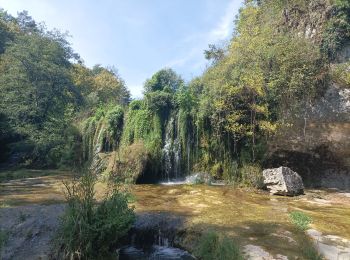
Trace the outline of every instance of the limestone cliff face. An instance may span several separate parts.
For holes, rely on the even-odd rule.
[[[324,96],[317,101],[315,105],[304,114],[294,121],[291,126],[282,128],[277,135],[272,138],[269,143],[269,155],[268,166],[272,166],[276,167],[280,165],[287,166],[298,172],[303,177],[307,184],[314,186],[335,187],[345,189],[350,189],[350,89],[332,83],[329,87]]]
[[[332,7],[329,0],[310,0],[306,1],[300,1],[297,3],[291,2],[292,4],[288,7],[283,10],[283,22],[282,26],[287,27],[290,29],[296,30],[298,34],[312,40],[316,44],[321,42],[323,30],[325,29],[325,25],[327,20],[331,17],[332,13]]]
[[[283,128],[271,141],[269,147],[269,158],[268,165],[276,167],[280,165],[288,166],[299,173],[309,185],[314,186],[338,187],[343,188],[350,188],[350,179],[345,182],[342,179],[347,177],[341,175],[348,175],[350,178],[350,121],[346,120],[342,121],[337,119],[335,113],[334,120],[329,120],[330,118],[309,117],[306,121],[297,121],[290,127]],[[332,183],[328,183],[324,179],[336,174]]]
[[[268,158],[266,166],[270,167],[287,166],[298,172],[301,175],[308,186],[319,186],[335,188],[350,189],[350,90],[349,86],[340,84],[335,77],[330,82],[328,88],[323,96],[316,101],[313,106],[309,108],[305,108],[298,118],[291,121],[291,126],[284,127],[269,141]],[[283,11],[284,26],[295,29],[299,35],[309,39],[314,43],[319,45],[322,39],[322,35],[327,21],[332,14],[332,8],[329,0],[311,0],[306,2],[302,7],[297,5]],[[337,54],[331,67],[340,63],[349,64],[350,58],[350,42],[349,40]],[[347,69],[348,73],[350,73],[350,68]]]

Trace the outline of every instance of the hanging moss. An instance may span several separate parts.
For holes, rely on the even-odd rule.
[[[123,130],[123,118],[124,116],[122,108],[120,106],[116,106],[111,108],[109,107],[104,110],[100,109],[92,116],[83,121],[81,128],[82,130],[83,156],[85,161],[90,161],[96,153],[104,151],[111,151],[117,148],[120,142],[121,137]]]

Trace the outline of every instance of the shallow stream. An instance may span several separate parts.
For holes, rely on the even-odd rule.
[[[134,197],[133,205],[138,216],[139,222],[136,227],[144,234],[151,234],[151,238],[144,237],[136,232],[140,240],[136,245],[144,244],[145,240],[152,241],[145,253],[151,255],[157,252],[181,252],[172,248],[180,248],[192,253],[199,235],[211,229],[231,237],[237,241],[241,247],[255,248],[260,247],[275,257],[280,254],[292,259],[296,257],[303,259],[300,250],[305,234],[296,231],[289,218],[289,213],[294,210],[302,211],[312,218],[311,228],[321,232],[323,236],[328,236],[329,240],[333,240],[334,236],[338,236],[346,240],[350,240],[350,193],[333,190],[306,190],[305,195],[294,197],[271,196],[267,192],[223,186],[193,185],[180,184],[176,185],[130,185],[130,191]],[[62,175],[22,179],[1,183],[0,202],[4,207],[13,207],[21,205],[41,205],[61,203],[65,201],[64,197],[62,180],[68,178]],[[98,183],[96,187],[97,197],[101,196],[106,190],[106,184]],[[168,245],[155,242],[154,238],[160,237],[158,233],[160,229],[162,237],[171,241]],[[51,214],[57,216],[56,211]],[[49,212],[44,215],[50,217]],[[164,250],[164,246],[169,249]]]
[[[138,213],[156,214],[167,214],[173,217],[169,220],[163,220],[170,223],[177,217],[182,220],[177,225],[177,229],[181,232],[185,230],[187,235],[182,236],[178,244],[192,253],[198,234],[211,230],[223,233],[237,240],[241,246],[252,245],[263,248],[273,256],[282,255],[291,258],[298,257],[303,259],[300,250],[300,244],[305,240],[304,233],[298,232],[291,222],[289,216],[289,212],[296,210],[303,212],[312,217],[312,223],[309,227],[321,232],[326,235],[335,235],[350,240],[350,197],[348,193],[336,192],[332,190],[306,190],[305,195],[293,197],[272,196],[266,192],[246,189],[242,189],[225,186],[191,185],[135,185],[131,189],[135,197],[134,204]]]

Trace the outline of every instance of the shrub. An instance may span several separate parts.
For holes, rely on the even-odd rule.
[[[65,213],[62,218],[59,229],[57,246],[59,247],[57,251],[60,257],[74,259],[94,259],[111,254],[113,248],[117,247],[121,238],[126,235],[131,226],[134,221],[134,217],[133,209],[128,207],[127,195],[118,189],[114,189],[106,195],[98,205],[95,201],[95,197],[94,188],[96,181],[95,175],[86,172],[80,179],[69,183],[65,183],[66,189],[66,197],[68,204]]]
[[[246,164],[242,166],[240,170],[241,173],[242,183],[245,185],[256,188],[261,188],[264,186],[263,182],[263,178],[262,171],[260,166],[255,164]]]
[[[233,184],[238,180],[239,174],[239,170],[238,163],[235,161],[230,161],[226,160],[226,164],[224,168],[223,175],[223,179],[227,182]]]
[[[243,258],[238,247],[232,240],[227,237],[220,238],[220,236],[216,233],[211,231],[205,234],[203,234],[199,240],[195,253],[198,258],[205,260],[210,260],[214,259],[221,260],[234,260],[243,259]]]
[[[312,221],[311,217],[310,217],[304,213],[299,211],[293,211],[291,212],[290,212],[289,216],[291,220],[291,221],[295,226],[301,230],[305,230],[307,229],[309,225]]]

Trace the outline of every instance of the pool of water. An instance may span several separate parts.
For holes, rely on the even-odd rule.
[[[193,256],[186,251],[182,250],[178,248],[162,246],[152,246],[151,248],[147,249],[137,248],[133,246],[128,246],[121,249],[119,255],[119,259],[124,260],[157,260],[162,259],[185,260],[191,260],[195,259]]]
[[[182,241],[181,247],[186,249],[191,253],[193,249],[193,241],[198,237],[198,233],[204,232],[211,229],[223,233],[236,239],[243,245],[252,244],[262,247],[274,255],[282,253],[289,257],[300,257],[300,244],[303,238],[296,231],[290,220],[289,213],[295,210],[301,211],[313,218],[310,227],[320,231],[324,234],[336,235],[350,240],[350,201],[338,201],[333,198],[342,194],[327,190],[305,190],[306,195],[294,197],[273,196],[266,192],[247,189],[241,189],[228,186],[187,185],[177,184],[172,186],[169,182],[168,185],[135,185],[131,187],[131,191],[134,195],[136,212],[165,213],[175,216],[182,216],[185,220],[182,224],[182,229],[188,230],[190,235]]]

